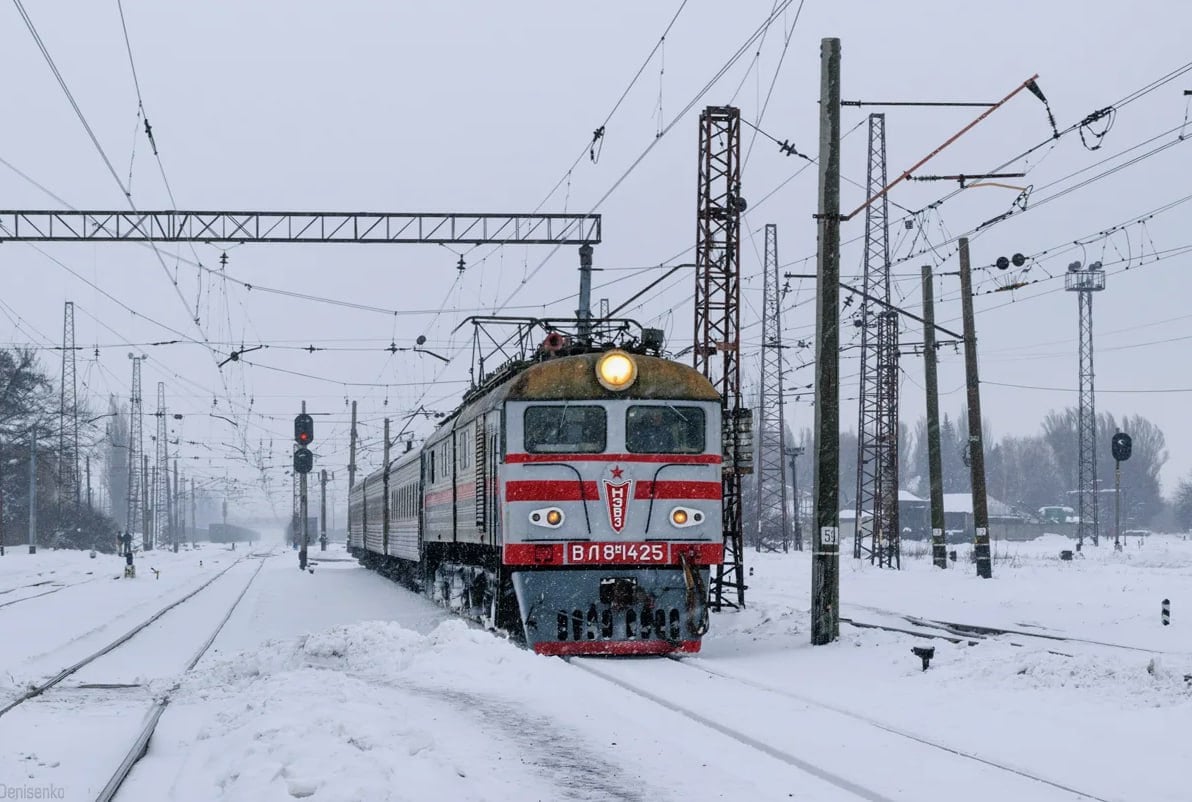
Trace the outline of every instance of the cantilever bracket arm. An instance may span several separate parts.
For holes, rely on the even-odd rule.
[[[895,186],[900,183],[964,134],[974,127],[1024,89],[1030,88],[1038,77],[1037,73],[1022,83],[1001,100],[993,104],[967,125],[911,167],[904,172],[875,195],[864,202],[859,207],[843,217],[846,222],[868,207],[871,203],[882,198]],[[1038,89],[1032,89],[1036,94]]]

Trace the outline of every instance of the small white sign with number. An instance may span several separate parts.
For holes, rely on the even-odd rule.
[[[975,534],[976,538],[980,538],[987,535],[987,528],[983,527],[976,527]]]
[[[932,528],[932,534],[933,538],[936,537],[941,537],[943,534],[943,530],[939,528]]]
[[[821,527],[821,545],[839,545],[839,531],[838,527]]]

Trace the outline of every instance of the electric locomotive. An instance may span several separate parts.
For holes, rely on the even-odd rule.
[[[563,335],[552,331],[534,360],[518,364],[465,397],[464,404],[440,423],[421,448],[408,451],[353,487],[349,501],[349,548],[367,564],[409,581],[446,606],[516,635],[540,654],[660,654],[697,651],[708,624],[709,569],[723,561],[721,498],[722,438],[720,397],[709,381],[694,369],[630,345],[618,348],[571,347]]]

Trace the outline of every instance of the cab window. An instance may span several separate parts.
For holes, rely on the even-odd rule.
[[[705,449],[705,419],[704,410],[698,407],[666,405],[635,405],[629,407],[626,414],[626,447],[630,453],[662,453],[683,454],[702,453]]]
[[[602,453],[606,446],[606,412],[603,407],[563,405],[559,406],[534,406],[526,408],[524,416],[524,439],[526,451],[530,453]]]

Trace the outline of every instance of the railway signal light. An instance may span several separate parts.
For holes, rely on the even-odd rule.
[[[294,418],[294,438],[296,443],[301,446],[306,446],[313,442],[314,436],[313,419],[308,413],[301,413]]]
[[[307,474],[313,469],[313,455],[311,451],[304,447],[299,447],[294,451],[293,460],[293,470],[298,474]]]
[[[1112,436],[1111,443],[1111,448],[1114,459],[1119,462],[1128,460],[1131,454],[1132,448],[1132,438],[1127,434],[1123,432],[1117,432]]]

